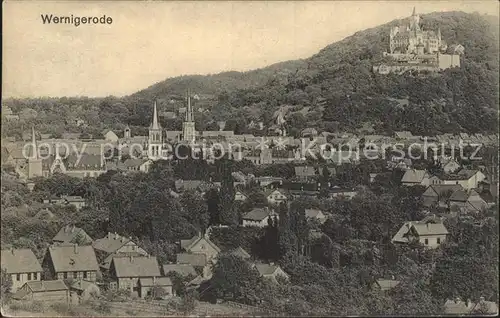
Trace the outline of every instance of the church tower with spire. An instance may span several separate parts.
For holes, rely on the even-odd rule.
[[[153,119],[149,129],[148,148],[148,158],[154,160],[161,158],[162,153],[162,130],[160,125],[158,121],[157,108],[157,104],[155,100],[153,114]]]
[[[191,104],[191,98],[189,90],[188,89],[187,96],[187,107],[185,121],[183,122],[182,129],[182,141],[189,142],[191,142],[190,143],[195,141],[196,134],[194,118],[193,112]]]
[[[32,127],[32,149],[30,157],[28,159],[28,179],[31,179],[35,177],[39,177],[43,176],[42,165],[42,159],[40,159],[38,152],[34,127]]]

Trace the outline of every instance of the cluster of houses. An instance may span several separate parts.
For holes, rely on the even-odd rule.
[[[102,290],[126,290],[140,298],[163,298],[175,295],[172,280],[166,275],[174,271],[182,276],[193,278],[185,285],[189,288],[195,288],[212,277],[212,267],[222,250],[209,239],[210,228],[204,235],[199,234],[189,239],[180,241],[179,248],[175,263],[159,265],[157,258],[151,255],[129,238],[113,233],[108,233],[106,237],[94,240],[81,228],[69,225],[62,228],[53,239],[51,245],[47,248],[41,264],[31,249],[5,249],[1,251],[1,267],[12,279],[11,293],[14,299],[23,300],[58,301],[76,303],[99,296]],[[276,280],[280,275],[287,279],[288,275],[277,265],[254,262],[248,253],[240,247],[229,252],[246,260],[265,278]]]
[[[424,186],[426,189],[422,196],[424,206],[428,208],[439,208],[447,210],[453,213],[470,213],[483,211],[494,205],[498,196],[498,182],[493,174],[486,175],[479,169],[474,170],[461,167],[455,160],[448,160],[443,166],[443,172],[437,175],[424,170],[412,169],[407,169],[402,178],[400,183],[404,186]]]
[[[2,166],[12,166],[22,179],[30,179],[36,176],[47,177],[57,172],[81,178],[88,177],[96,177],[110,170],[126,172],[142,171],[147,173],[153,161],[159,158],[159,152],[153,155],[151,145],[158,143],[154,137],[159,134],[159,141],[183,141],[182,131],[164,131],[154,119],[148,136],[133,136],[130,127],[125,128],[122,138],[110,130],[103,131],[104,139],[92,139],[82,138],[75,134],[65,134],[65,138],[55,139],[46,134],[37,134],[33,128],[28,140],[38,148],[34,154],[29,150],[29,159],[23,151],[27,141],[2,142]],[[236,135],[231,131],[209,131],[197,132],[187,120],[190,135],[205,144],[217,143],[220,150],[231,154],[234,160],[247,159],[257,165],[284,163],[304,164],[307,154],[300,150],[305,148],[315,155],[321,154],[328,164],[335,166],[345,163],[356,164],[366,155],[366,151],[357,151],[361,145],[371,144],[379,148],[368,155],[372,158],[376,154],[382,155],[383,146],[401,144],[406,146],[425,141],[439,143],[449,148],[458,149],[459,144],[496,145],[498,141],[498,135],[467,134],[462,132],[458,135],[446,134],[431,137],[415,136],[408,131],[396,132],[393,136],[373,135],[357,135],[350,133],[341,133],[319,132],[314,128],[307,128],[302,131],[300,139],[287,136],[275,136],[257,137],[251,134]],[[122,155],[129,155],[130,158],[110,160],[109,152],[118,151]],[[331,149],[342,145],[350,150]],[[157,147],[165,147],[162,143]]]

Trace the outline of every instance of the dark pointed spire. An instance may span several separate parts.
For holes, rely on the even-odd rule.
[[[160,129],[158,122],[157,109],[157,104],[156,99],[154,103],[153,120],[151,128],[154,129]]]
[[[35,133],[34,126],[32,126],[32,145],[33,149],[32,158],[34,159],[38,159],[38,155],[36,141],[36,137]]]
[[[192,122],[193,120],[193,114],[192,112],[190,91],[188,88],[187,93],[187,105],[185,121],[188,122]]]

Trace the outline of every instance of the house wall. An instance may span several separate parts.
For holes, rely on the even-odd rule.
[[[443,180],[443,184],[448,185],[456,185],[454,184],[460,185],[465,189],[469,189],[469,185],[468,180]]]
[[[39,292],[33,293],[26,284],[23,288],[23,289],[28,291],[29,292],[27,297],[26,298],[30,300],[36,301],[51,302],[68,302],[69,300],[69,291],[67,290],[53,291],[49,291]]]
[[[245,196],[242,194],[237,192],[235,195],[235,201],[244,201],[246,200],[246,196]]]
[[[27,282],[30,281],[40,281],[41,279],[41,272],[33,272],[35,273],[31,273],[31,279],[28,279],[28,273],[11,274],[12,281],[11,292],[14,293]]]
[[[272,204],[275,204],[280,203],[286,201],[287,197],[280,192],[278,191],[273,191],[267,198],[268,202]]]
[[[128,290],[131,292],[138,291],[138,282],[139,278],[137,277],[122,277],[117,279],[118,289],[123,289]]]
[[[267,217],[260,221],[248,220],[243,219],[243,226],[249,226],[264,227],[268,225],[268,218],[270,217]]]
[[[95,271],[78,271],[74,272],[57,272],[56,275],[55,279],[61,280],[66,279],[72,278],[73,279],[80,279],[88,281],[95,282],[97,278],[97,272]]]
[[[428,248],[436,248],[440,246],[445,240],[446,239],[446,235],[425,235],[427,236],[423,236],[419,237],[419,242],[423,245]],[[438,244],[438,238],[440,242]],[[427,244],[426,242],[427,239]]]
[[[210,244],[204,239],[203,239],[199,241],[194,245],[194,246],[189,249],[189,252],[194,253],[198,253],[207,255],[206,256],[207,260],[210,260],[218,255],[218,251]]]

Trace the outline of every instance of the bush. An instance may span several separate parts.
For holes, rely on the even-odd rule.
[[[45,308],[44,304],[43,303],[38,301],[22,302],[16,302],[18,301],[14,302],[10,305],[10,309],[16,311],[38,312],[44,312]]]
[[[104,301],[100,301],[96,303],[93,303],[92,306],[92,310],[93,308],[96,312],[106,314],[111,313],[111,308],[108,302]]]

